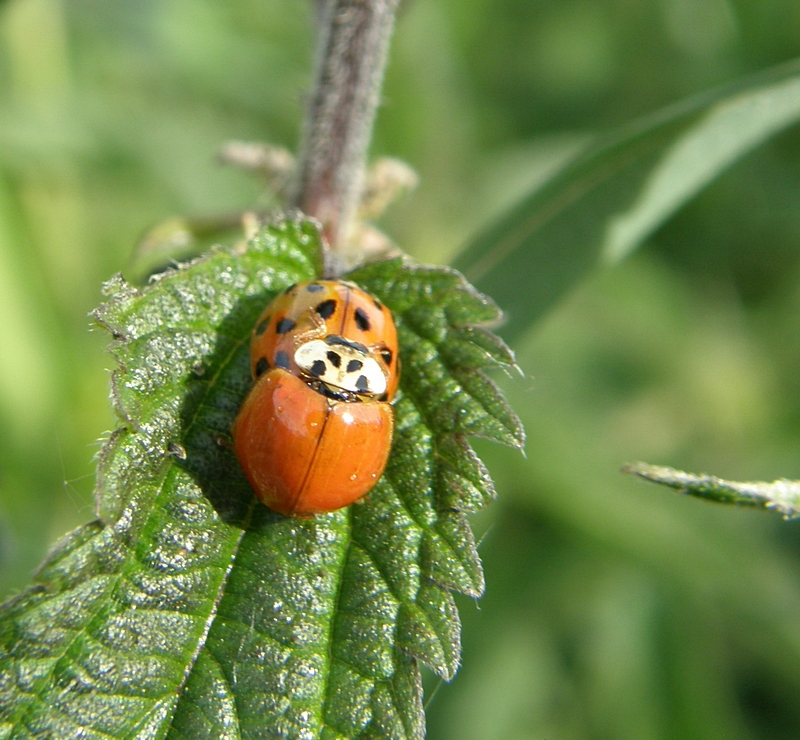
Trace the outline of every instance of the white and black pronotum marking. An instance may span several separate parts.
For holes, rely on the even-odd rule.
[[[322,340],[314,340],[304,343],[295,352],[295,362],[303,373],[326,384],[354,394],[374,396],[381,396],[386,392],[387,382],[384,372],[378,362],[364,345],[350,341],[336,335],[331,335]]]

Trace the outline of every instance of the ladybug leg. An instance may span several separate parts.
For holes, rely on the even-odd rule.
[[[295,348],[311,340],[324,338],[327,334],[325,322],[316,312],[310,311],[308,316],[311,326],[295,332]]]

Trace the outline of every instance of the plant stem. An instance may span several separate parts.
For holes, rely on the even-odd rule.
[[[293,205],[321,222],[324,236],[332,252],[345,264],[352,264],[357,258],[349,239],[362,192],[367,151],[371,135],[398,0],[326,0],[317,4],[319,36],[314,90],[309,102],[300,150],[297,179],[292,200]]]

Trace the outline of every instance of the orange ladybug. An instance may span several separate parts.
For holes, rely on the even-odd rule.
[[[248,479],[262,503],[282,514],[307,517],[345,507],[365,495],[381,476],[390,450],[394,422],[391,404],[399,379],[397,333],[390,311],[377,300],[350,282],[319,280],[290,286],[267,306],[254,327],[251,342],[251,372],[255,382],[232,427],[235,452]]]

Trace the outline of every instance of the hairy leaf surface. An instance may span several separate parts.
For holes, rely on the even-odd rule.
[[[515,446],[523,444],[522,427],[483,370],[514,365],[508,348],[478,325],[499,318],[498,309],[450,270],[417,267],[397,260],[371,265],[349,276],[386,303],[396,316],[403,377],[396,404],[396,436],[387,470],[363,503],[310,520],[286,519],[257,503],[231,451],[229,428],[250,385],[248,351],[250,331],[264,305],[288,284],[320,275],[320,245],[315,225],[295,218],[267,227],[243,250],[218,250],[137,292],[118,277],[107,285],[109,300],[95,315],[113,335],[112,351],[119,365],[112,378],[112,397],[121,421],[100,456],[97,489],[98,520],[66,536],[37,575],[36,585],[5,604],[0,612],[0,737],[233,738],[420,738],[424,732],[419,663],[448,679],[455,674],[460,658],[460,629],[451,589],[476,597],[483,593],[483,573],[465,513],[482,508],[494,495],[491,479],[466,440],[474,434]]]

